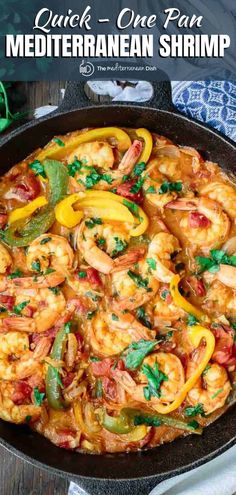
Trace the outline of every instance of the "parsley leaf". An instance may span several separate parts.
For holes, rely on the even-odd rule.
[[[78,273],[78,277],[82,279],[87,277],[87,272],[85,271],[81,271],[79,272]]]
[[[152,367],[146,363],[142,365],[141,372],[147,377],[148,381],[148,385],[143,389],[144,396],[146,400],[150,400],[152,396],[160,398],[159,397],[161,396],[160,389],[162,382],[168,380],[168,376],[166,374],[159,370],[159,366],[157,362],[156,361],[153,367]]]
[[[150,321],[147,316],[143,307],[138,307],[136,311],[136,315],[140,322],[145,326],[150,329],[152,329],[152,325]]]
[[[33,394],[35,403],[37,406],[41,406],[42,403],[45,396],[45,393],[39,391],[38,387],[35,387],[33,390]]]
[[[58,295],[60,292],[60,288],[58,287],[49,287],[49,291],[50,289],[51,291],[54,295]]]
[[[228,265],[236,267],[236,256],[230,256],[225,253],[225,251],[221,250],[212,250],[210,251],[211,257],[206,257],[198,256],[197,255],[196,260],[200,268],[200,273],[201,273],[207,270],[208,271],[212,273],[216,273],[219,269],[219,265],[222,264]]]
[[[115,237],[114,236],[115,244],[116,242],[114,250],[112,252],[111,256],[113,257],[117,255],[119,253],[125,250],[127,246],[127,242],[117,237]]]
[[[197,318],[192,314],[189,314],[188,316],[187,325],[190,326],[196,325],[198,322]]]
[[[204,411],[203,404],[199,403],[195,405],[197,406],[191,407],[186,407],[184,411],[185,416],[189,417],[193,417],[200,414],[202,416],[206,415],[205,414]]]
[[[199,427],[199,423],[196,421],[194,420],[186,424],[188,425],[188,426],[194,430],[198,429]]]
[[[127,274],[134,282],[137,286],[139,288],[145,288],[149,293],[152,289],[148,287],[149,280],[148,279],[148,278],[145,279],[131,270],[128,270]]]
[[[151,258],[147,258],[147,263],[150,269],[155,270],[156,268],[156,263],[155,259]]]
[[[92,218],[89,220],[85,221],[85,225],[90,229],[94,228],[96,224],[97,225],[101,225],[103,223],[101,218]]]
[[[140,190],[142,187],[146,179],[145,177],[140,177],[136,183],[130,188],[130,192],[134,194],[137,194]]]
[[[64,147],[65,145],[65,143],[60,139],[56,137],[52,139],[54,140],[53,141],[61,147]]]
[[[43,164],[38,160],[34,160],[33,162],[28,165],[29,169],[30,169],[34,172],[35,176],[39,176],[39,175],[44,178],[46,178],[47,177],[45,172]]]
[[[163,289],[165,290],[162,290],[160,294],[160,298],[165,301],[168,295],[170,295],[170,291],[167,289]]]
[[[177,192],[181,192],[182,190],[182,182],[172,182],[164,181],[161,185],[158,192],[160,193],[158,194],[164,194],[168,192],[176,191]]]
[[[18,269],[17,269],[6,277],[9,279],[12,279],[17,278],[22,276],[24,274]]]
[[[149,186],[147,190],[145,191],[147,195],[148,194],[155,194],[156,192],[156,190],[154,186]]]
[[[119,319],[119,318],[116,314],[112,313],[112,320],[114,321],[118,321]]]
[[[41,266],[39,261],[37,260],[35,261],[33,261],[31,265],[32,270],[38,272],[39,274],[41,270]]]
[[[161,419],[154,416],[148,415],[142,416],[141,414],[139,415],[134,416],[134,425],[136,426],[144,424],[148,426],[152,426],[157,427],[164,423],[163,422]]]
[[[125,368],[134,370],[135,369],[141,365],[144,359],[149,353],[153,351],[157,344],[157,341],[150,341],[142,339],[137,342],[132,342],[124,352],[125,358],[124,356]]]
[[[76,159],[76,156],[75,159],[72,163],[68,164],[67,171],[68,169],[68,175],[72,177],[75,177],[76,172],[78,172],[82,167],[82,162]]]
[[[30,300],[26,301],[22,301],[24,302],[18,304],[13,307],[13,312],[19,315],[20,315],[23,310],[30,302]]]
[[[98,398],[102,398],[103,394],[103,388],[102,381],[99,377],[96,381],[95,386],[95,397]]]
[[[43,245],[51,241],[53,239],[50,237],[45,237],[47,238],[43,238],[40,242],[40,245]]]
[[[139,162],[141,163],[137,163],[133,169],[132,175],[133,174],[135,176],[140,176],[145,169],[146,168],[146,164],[143,162]]]

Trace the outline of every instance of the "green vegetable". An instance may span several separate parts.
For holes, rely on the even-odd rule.
[[[236,267],[236,256],[229,256],[222,250],[212,250],[210,251],[211,257],[206,257],[198,256],[197,255],[196,260],[200,268],[200,273],[205,272],[203,271],[208,271],[212,273],[219,271],[220,266],[218,265],[222,264],[229,265]]]
[[[152,324],[151,323],[147,316],[143,307],[138,307],[136,311],[136,315],[140,322],[145,326],[150,329],[152,328]]]
[[[50,289],[51,291],[54,295],[58,295],[60,292],[60,288],[58,287],[49,287],[49,291]]]
[[[187,325],[190,326],[196,325],[198,322],[198,320],[194,315],[190,314],[188,316]]]
[[[88,312],[86,318],[88,319],[86,320],[91,320],[94,316],[96,314],[96,310],[92,311],[90,311]]]
[[[83,163],[76,159],[70,165],[69,163],[67,168],[68,170],[68,175],[72,177],[74,177],[77,171],[81,170],[81,169],[83,165],[81,164]]]
[[[148,287],[149,280],[148,279],[148,278],[145,279],[131,270],[128,270],[127,274],[134,282],[137,286],[139,288],[143,288],[147,290],[147,292],[153,291],[152,290],[152,289]]]
[[[96,381],[95,388],[95,394],[96,398],[102,398],[103,394],[103,390],[102,381],[99,377]]]
[[[148,384],[143,390],[144,396],[146,400],[150,400],[152,396],[159,398],[161,394],[160,392],[160,388],[163,381],[167,381],[168,380],[168,376],[166,374],[159,370],[159,366],[157,362],[156,361],[153,367],[152,367],[148,364],[143,364],[142,368],[141,369],[142,373],[146,376],[148,380]]]
[[[38,387],[35,387],[33,390],[33,394],[35,403],[37,406],[41,406],[42,403],[44,399],[45,395],[45,393],[39,391]]]
[[[155,194],[156,192],[156,190],[154,186],[149,186],[147,190],[145,191],[147,195],[148,194]]]
[[[103,223],[101,218],[92,218],[89,220],[85,221],[85,225],[90,229],[94,228],[96,224],[97,225],[101,225]]]
[[[182,190],[182,182],[172,182],[164,181],[161,185],[158,192],[160,193],[158,194],[164,194],[170,192],[176,191],[177,192],[181,192]]]
[[[112,314],[112,320],[114,321],[118,321],[119,319],[117,315],[113,313]]]
[[[45,238],[40,241],[40,245],[43,245],[51,241],[51,237],[47,237]]]
[[[59,371],[55,372],[55,367],[49,365],[46,376],[46,394],[49,406],[54,409],[58,410],[66,408],[66,404],[63,399],[61,391],[62,382],[59,382],[58,377],[60,380]],[[61,361],[64,355],[68,332],[69,334],[71,330],[71,323],[66,323],[58,332],[55,338],[50,356],[54,361]]]
[[[153,351],[156,346],[158,342],[156,341],[150,341],[142,339],[137,342],[132,342],[124,352],[124,358],[125,366],[127,369],[131,369],[133,370],[139,367],[142,363],[144,359],[149,353]]]
[[[185,408],[184,412],[185,416],[189,417],[193,417],[200,414],[202,416],[206,415],[205,414],[204,411],[203,404],[199,403],[196,406],[192,407],[190,406]]]
[[[156,263],[155,259],[151,258],[147,258],[147,263],[150,269],[155,270],[156,268]]]
[[[17,221],[4,231],[4,240],[8,245],[20,247],[27,246],[37,237],[47,231],[52,225],[55,219],[54,206],[65,196],[67,191],[68,177],[65,166],[61,162],[54,160],[45,160],[43,163],[46,174],[49,181],[50,193],[49,191],[48,205],[42,208],[40,212],[37,216],[33,217],[25,222],[25,220]]]
[[[101,359],[95,356],[90,356],[90,358],[89,358],[91,362],[97,362],[101,361]]]
[[[32,271],[35,271],[40,273],[41,269],[41,266],[39,261],[37,260],[38,261],[33,261],[31,265]]]
[[[221,388],[217,390],[211,397],[211,399],[213,399],[217,397],[223,390],[223,388]]]
[[[26,301],[22,301],[24,302],[18,304],[13,307],[13,312],[19,315],[20,315],[23,310],[30,302],[30,300]]]
[[[100,246],[104,246],[106,242],[104,238],[100,238],[97,240],[97,244],[100,248]]]
[[[12,279],[17,278],[22,276],[24,274],[20,271],[22,270],[17,269],[6,277],[9,279]]]
[[[81,183],[88,189],[92,188],[92,187],[98,183],[98,182],[103,181],[107,182],[108,184],[112,184],[113,180],[111,176],[108,174],[101,174],[93,167],[85,167],[83,168],[90,169],[90,174],[86,176],[85,180],[85,184],[84,182],[80,180]]]
[[[166,290],[161,291],[160,295],[161,299],[165,301],[168,295],[170,295],[170,291],[168,289],[164,289]]]
[[[117,256],[117,254],[125,250],[127,246],[127,242],[117,237],[114,237],[115,243],[116,243],[115,246],[114,250],[113,250],[111,255],[112,257]]]
[[[131,187],[130,192],[134,194],[137,194],[139,192],[143,185],[146,179],[146,177],[140,177],[135,184]]]
[[[39,176],[39,175],[45,178],[46,178],[46,174],[45,173],[44,167],[40,161],[39,160],[35,160],[27,166],[34,172],[35,176]]]
[[[33,416],[27,415],[25,418],[26,423],[29,423],[31,421],[32,417]]]
[[[87,272],[85,271],[81,271],[79,272],[78,273],[78,277],[82,279],[87,277]]]
[[[140,219],[139,213],[139,209],[137,205],[133,202],[130,201],[126,199],[123,199],[123,202],[122,202],[133,214],[136,218]]]
[[[54,139],[53,137],[53,141],[61,147],[64,147],[65,145],[65,143],[60,139],[55,137]]]
[[[141,410],[134,408],[123,408],[118,416],[113,417],[108,415],[105,411],[102,412],[101,421],[103,427],[109,431],[113,433],[120,434],[125,434],[131,432],[136,426],[144,424],[148,426],[152,426],[157,427],[161,425],[165,425],[170,427],[179,429],[197,434],[201,434],[202,430],[199,426],[197,422],[186,423],[173,417],[166,415],[162,415],[158,413],[153,414],[153,413]]]
[[[140,176],[145,169],[146,168],[146,164],[143,162],[139,162],[141,163],[137,163],[133,169],[132,175],[136,176]]]

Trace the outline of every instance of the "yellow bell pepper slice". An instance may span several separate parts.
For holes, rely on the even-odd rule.
[[[171,280],[170,285],[170,292],[174,302],[176,306],[180,307],[181,308],[188,313],[194,315],[198,320],[202,320],[207,319],[207,316],[199,309],[194,306],[189,302],[180,294],[179,290],[178,285],[180,281],[180,277],[177,273]]]
[[[112,127],[106,127],[102,128],[99,128],[87,131],[71,137],[65,137],[63,142],[65,146],[61,146],[57,143],[51,144],[45,148],[40,151],[36,158],[41,162],[47,158],[59,159],[64,157],[73,151],[77,147],[81,144],[98,140],[110,138],[115,138],[117,142],[117,146],[120,152],[124,152],[130,147],[132,143],[130,138],[128,134],[120,128]]]
[[[144,140],[144,148],[139,159],[139,162],[143,162],[147,163],[150,157],[152,151],[153,145],[153,139],[151,134],[147,129],[143,128],[140,128],[136,130],[136,135]]]
[[[72,228],[76,226],[81,220],[83,217],[83,211],[76,211],[73,209],[73,205],[77,202],[80,197],[80,193],[76,193],[66,197],[55,206],[55,216],[57,221],[62,225],[68,228]]]
[[[85,198],[93,199],[95,200],[102,199],[108,209],[108,201],[114,201],[123,205],[127,208],[132,212],[132,223],[137,224],[131,229],[130,233],[132,237],[136,237],[142,235],[146,230],[149,224],[149,220],[145,212],[137,205],[131,201],[121,196],[108,191],[91,190],[81,193],[81,200],[83,193]],[[135,211],[137,216],[136,219],[133,213]],[[75,206],[79,208],[80,202]],[[127,222],[130,220],[122,220]]]
[[[99,197],[100,198],[89,198],[81,200],[77,205],[81,209],[85,211],[89,215],[97,217],[100,217],[105,220],[110,220],[123,222],[127,222],[133,224],[135,219],[127,207],[111,199],[105,200]]]
[[[202,339],[205,339],[206,344],[204,356],[201,362],[193,374],[186,382],[180,391],[177,395],[175,400],[171,404],[167,405],[161,403],[152,407],[161,414],[167,414],[173,411],[178,408],[185,399],[188,393],[194,386],[200,377],[207,365],[214,351],[215,347],[215,339],[213,333],[208,329],[202,326],[198,325],[193,325],[195,326],[188,327],[187,334],[194,347],[198,347]]]
[[[34,200],[29,203],[25,206],[14,210],[9,214],[8,221],[9,225],[19,220],[21,220],[31,216],[37,209],[48,204],[48,203],[47,199],[43,196],[39,196]]]

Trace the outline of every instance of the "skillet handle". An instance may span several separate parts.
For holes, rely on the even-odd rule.
[[[140,103],[141,102],[102,102],[104,103],[96,102],[91,102],[87,97],[85,93],[84,88],[85,83],[82,81],[69,81],[67,85],[64,98],[61,104],[55,112],[58,113],[65,112],[84,107],[95,106],[102,106],[116,104],[116,105],[137,106],[154,108],[164,110],[173,111],[172,95],[171,90],[171,85],[169,80],[162,80],[164,76],[162,75],[158,81],[152,81],[151,83],[153,87],[153,96],[149,101]]]
[[[84,479],[80,481],[82,482],[75,481],[75,485],[70,486],[69,495],[133,495],[148,495],[154,487],[158,485],[162,479],[153,477],[155,478],[147,479],[127,480],[123,481],[109,480]]]

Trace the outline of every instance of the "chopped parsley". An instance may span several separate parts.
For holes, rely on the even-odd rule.
[[[101,174],[93,167],[91,167],[91,171],[89,175],[85,177],[85,184],[84,184],[87,189],[89,189],[91,188],[99,182],[103,180],[109,184],[112,184],[113,180],[110,174]]]
[[[188,425],[188,426],[194,430],[198,429],[199,427],[199,423],[196,421],[194,420],[186,424]]]
[[[79,271],[78,273],[78,277],[82,279],[86,278],[87,276],[87,272],[85,271]]]
[[[17,278],[22,276],[24,274],[20,271],[22,270],[17,269],[6,277],[9,279],[12,279]]]
[[[116,314],[112,313],[112,320],[114,321],[118,321],[119,319],[119,318]]]
[[[13,312],[19,315],[20,315],[23,310],[30,302],[30,300],[26,301],[22,301],[24,302],[18,304],[13,307]]]
[[[41,266],[39,261],[37,260],[35,261],[33,261],[31,265],[32,270],[33,270],[39,273],[41,272]]]
[[[142,187],[146,179],[145,177],[140,177],[135,184],[131,187],[130,192],[134,194],[137,194],[140,190]]]
[[[124,175],[122,179],[122,183],[124,183],[130,179],[130,176],[128,175]]]
[[[7,311],[6,307],[2,305],[0,307],[0,313],[3,313]]]
[[[139,207],[134,203],[126,199],[123,199],[123,204],[133,213],[136,218],[140,219],[139,212]]]
[[[33,162],[28,165],[29,169],[30,169],[34,172],[35,176],[39,176],[39,175],[45,178],[47,177],[45,172],[43,164],[38,160],[34,160]]]
[[[57,146],[64,147],[65,145],[65,143],[59,138],[55,137],[54,139],[53,137],[53,141],[57,144],[59,145]]]
[[[53,239],[50,237],[45,237],[47,238],[43,238],[40,242],[40,245],[43,245],[51,241]]]
[[[152,367],[148,364],[144,363],[140,371],[147,377],[148,381],[148,385],[143,388],[144,398],[148,401],[150,400],[152,396],[159,398],[160,398],[161,394],[160,389],[161,385],[163,382],[168,380],[168,376],[166,374],[159,370],[159,366],[157,362],[156,361],[153,367]]]
[[[203,376],[208,372],[211,367],[211,366],[212,365],[208,364],[202,373]]]
[[[75,177],[75,174],[79,171],[81,170],[82,166],[82,162],[76,159],[76,156],[75,159],[72,163],[68,164],[67,171],[68,169],[68,175],[72,177]]]
[[[95,356],[90,356],[89,360],[92,362],[97,362],[101,361],[101,359]]]
[[[46,269],[44,273],[44,275],[48,275],[56,271],[55,269],[49,267],[49,268]]]
[[[205,416],[203,415],[205,415],[204,411],[203,404],[199,403],[196,406],[192,407],[186,407],[184,411],[185,416],[189,417],[193,417],[197,415]]]
[[[114,250],[113,250],[111,255],[112,257],[117,256],[117,254],[125,250],[127,246],[127,242],[117,237],[114,237],[115,243],[116,243],[115,246]]]
[[[100,247],[104,246],[106,242],[104,238],[99,238],[97,241],[97,245]]]
[[[165,301],[168,296],[170,295],[170,291],[167,289],[163,290],[162,290],[160,294],[160,298]]]
[[[192,326],[197,324],[198,323],[198,319],[192,314],[189,314],[188,317],[187,322],[188,326]]]
[[[42,403],[44,399],[45,395],[45,393],[39,391],[38,387],[35,387],[33,390],[33,394],[35,403],[37,406],[41,406]]]
[[[145,191],[147,195],[148,194],[155,194],[156,192],[156,190],[154,186],[149,186],[147,190]]]
[[[95,227],[95,225],[101,225],[103,223],[101,218],[92,218],[89,220],[85,221],[85,224],[87,228],[91,229]]]
[[[139,321],[145,326],[150,329],[152,329],[152,325],[150,321],[147,316],[143,307],[138,307],[136,311],[136,315]]]
[[[33,416],[27,415],[25,418],[25,422],[28,423],[31,421],[32,417]]]
[[[148,415],[143,416],[140,414],[141,415],[134,416],[134,425],[136,426],[144,424],[148,426],[152,426],[156,427],[160,426],[163,422],[161,419],[154,416]]]
[[[67,322],[67,324],[66,322],[64,326],[65,330],[65,333],[68,334],[71,332],[71,328],[72,324],[71,322]]]
[[[198,256],[197,255],[196,260],[200,268],[199,273],[201,273],[205,271],[208,271],[212,273],[219,271],[220,266],[218,265],[222,264],[229,265],[236,267],[236,256],[230,256],[225,253],[225,251],[221,250],[212,250],[210,251],[211,257],[206,257]]]
[[[146,164],[143,162],[139,162],[141,163],[137,163],[134,168],[132,174],[135,176],[140,176],[145,169],[146,168]]]
[[[161,185],[158,192],[160,194],[164,194],[170,192],[176,191],[177,192],[181,192],[182,190],[182,182],[172,182],[164,181]]]
[[[149,293],[152,289],[148,287],[149,280],[147,277],[146,279],[142,278],[142,277],[131,270],[128,270],[127,275],[131,278],[138,288],[145,288]]]
[[[58,287],[49,287],[49,288],[54,295],[58,295],[60,292],[60,288]]]
[[[156,263],[155,259],[151,258],[147,258],[147,263],[150,269],[155,270],[156,268]]]
[[[124,352],[124,360],[125,366],[127,369],[131,369],[133,370],[139,367],[142,363],[144,359],[149,353],[153,351],[157,344],[157,341],[150,341],[142,339],[137,342],[132,342]]]

